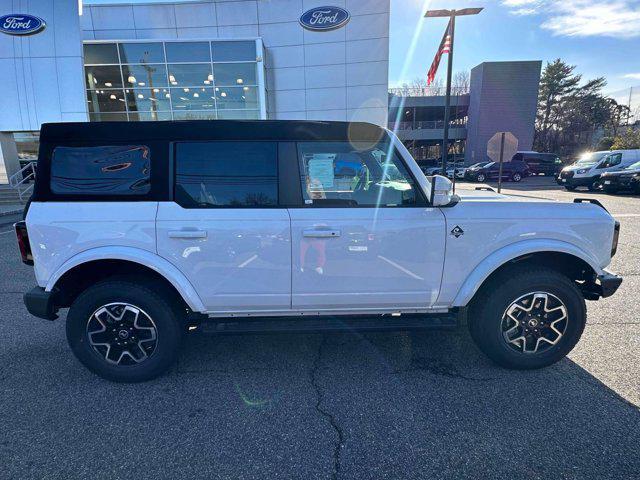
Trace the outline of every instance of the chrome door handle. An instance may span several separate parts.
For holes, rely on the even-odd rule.
[[[327,238],[340,237],[342,231],[338,230],[329,230],[313,229],[303,231],[303,236],[306,237],[323,238]]]
[[[168,233],[169,238],[197,239],[202,238],[207,238],[207,231],[201,230],[171,230]]]

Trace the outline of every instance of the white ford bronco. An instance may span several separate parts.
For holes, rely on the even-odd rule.
[[[617,246],[619,225],[598,202],[581,200],[565,203],[499,195],[486,188],[453,195],[450,181],[442,176],[425,177],[401,142],[386,129],[363,123],[292,121],[187,121],[179,122],[91,123],[44,124],[42,128],[35,189],[24,221],[15,225],[23,262],[34,265],[37,285],[23,297],[29,313],[53,321],[60,309],[68,308],[65,331],[72,351],[87,368],[106,379],[131,382],[149,380],[167,370],[175,360],[183,333],[195,329],[225,332],[417,329],[468,324],[473,339],[486,355],[503,367],[525,369],[544,367],[564,357],[576,344],[586,324],[585,302],[614,294],[622,279],[605,270]]]

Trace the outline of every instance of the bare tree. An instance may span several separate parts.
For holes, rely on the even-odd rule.
[[[469,92],[470,86],[470,75],[469,71],[460,71],[456,72],[453,78],[453,86],[454,90],[461,93],[465,93]]]

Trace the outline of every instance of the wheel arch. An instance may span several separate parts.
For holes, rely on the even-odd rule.
[[[553,241],[543,241],[521,242],[527,245],[511,245],[495,252],[487,257],[469,274],[457,293],[452,306],[460,307],[468,305],[479,291],[504,270],[512,267],[529,264],[537,266],[544,266],[563,273],[574,281],[592,280],[603,271],[598,265],[597,261],[581,249],[569,243],[555,240]]]
[[[205,308],[194,287],[182,273],[176,267],[166,260],[151,252],[131,247],[100,247],[81,252],[68,260],[55,271],[48,281],[45,290],[50,291],[56,289],[62,307],[68,306],[82,291],[92,284],[109,277],[126,275],[141,277],[158,282],[157,285],[195,312],[204,312]]]

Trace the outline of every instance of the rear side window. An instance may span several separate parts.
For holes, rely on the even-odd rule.
[[[277,142],[238,142],[226,141],[224,142],[183,142],[176,144],[176,177],[175,202],[186,208],[240,207],[253,208],[278,206]]]
[[[65,147],[56,147],[53,152],[51,166],[50,187],[52,194],[65,195],[91,195],[104,196],[119,195],[132,196],[149,194],[150,188],[150,148],[142,145],[125,146]]]

